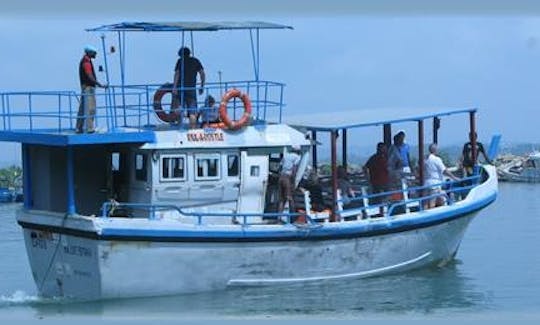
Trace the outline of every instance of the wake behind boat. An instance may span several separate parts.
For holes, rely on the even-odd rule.
[[[141,84],[129,85],[123,80],[97,96],[97,121],[102,129],[95,133],[76,133],[74,123],[80,96],[72,91],[2,93],[3,124],[0,140],[22,142],[24,178],[24,204],[16,219],[22,228],[34,279],[40,295],[91,299],[161,295],[224,289],[230,286],[255,286],[359,278],[398,272],[433,264],[444,264],[454,257],[468,224],[477,213],[495,200],[498,192],[496,172],[493,166],[478,166],[472,176],[439,184],[446,191],[433,195],[423,183],[423,164],[418,167],[418,175],[410,174],[395,188],[379,194],[371,193],[364,175],[349,175],[356,195],[348,200],[338,186],[338,134],[342,144],[341,164],[347,167],[347,133],[359,128],[381,126],[384,144],[390,145],[393,124],[414,123],[418,128],[418,157],[424,157],[424,122],[431,121],[437,126],[442,118],[452,115],[465,115],[472,133],[476,132],[476,109],[399,110],[370,112],[360,111],[341,120],[282,120],[284,84],[261,80],[259,73],[259,31],[270,29],[291,29],[287,26],[268,23],[122,23],[90,29],[100,33],[124,33],[144,31],[188,33],[227,30],[248,31],[252,40],[254,80],[207,82],[204,86],[204,94],[220,94],[219,120],[188,127],[173,103],[164,105],[164,95],[173,91],[170,85]],[[318,138],[325,134],[330,138],[331,175],[319,178],[324,208],[316,209],[308,190],[294,204],[298,209],[281,211],[279,187],[282,170],[281,158],[293,150],[298,152],[297,173],[291,184],[296,188],[311,164],[313,171],[318,169]],[[425,202],[443,196],[445,204],[426,210]],[[53,101],[57,106],[51,111],[36,103]],[[124,37],[118,37],[120,56],[125,57]],[[120,60],[120,71],[125,71],[124,61]],[[435,143],[438,127],[433,127]],[[204,110],[213,108],[203,103]]]

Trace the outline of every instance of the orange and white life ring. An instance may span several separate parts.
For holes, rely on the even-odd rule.
[[[219,115],[221,120],[225,127],[231,130],[237,130],[243,127],[248,124],[251,116],[252,110],[251,102],[248,95],[246,93],[242,93],[237,89],[231,89],[225,93],[221,101],[219,109]],[[244,108],[244,112],[240,119],[236,120],[231,120],[227,113],[227,105],[228,101],[233,98],[239,98],[242,100]]]
[[[164,83],[166,84],[161,85],[159,89],[155,93],[153,99],[153,107],[156,114],[160,120],[170,123],[178,121],[180,113],[174,106],[178,106],[177,100],[173,97],[171,103],[171,108],[169,112],[164,110],[162,104],[162,99],[164,95],[168,93],[172,93],[173,88],[173,84],[169,83]]]

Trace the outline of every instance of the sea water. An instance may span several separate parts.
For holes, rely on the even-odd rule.
[[[540,184],[501,183],[498,201],[479,213],[467,230],[455,260],[446,266],[426,268],[401,274],[363,279],[254,288],[234,288],[221,291],[153,298],[121,299],[87,302],[39,298],[37,294],[26,255],[20,227],[16,224],[15,214],[20,204],[0,204],[0,318],[55,319],[70,319],[74,317],[125,319],[137,318],[186,319],[259,319],[336,318],[340,319],[373,318],[393,319],[408,318],[461,318],[490,319],[511,318],[540,320],[540,188]]]

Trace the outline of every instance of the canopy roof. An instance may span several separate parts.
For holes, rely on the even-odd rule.
[[[87,31],[97,31],[101,32],[108,31],[144,31],[149,32],[172,31],[207,31],[230,30],[268,29],[292,29],[291,26],[284,25],[266,22],[260,22],[256,21],[252,22],[202,22],[189,21],[185,22],[124,22],[96,27],[87,29]]]
[[[450,115],[461,114],[472,112],[476,112],[477,108],[448,109],[434,108],[382,108],[375,109],[335,111],[331,111],[319,113],[316,112],[307,114],[289,116],[284,119],[286,124],[297,127],[301,127],[317,131],[329,131],[380,125],[423,120],[435,117],[441,117]]]

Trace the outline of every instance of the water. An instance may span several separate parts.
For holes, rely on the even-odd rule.
[[[151,298],[109,300],[96,302],[78,302],[39,298],[32,279],[20,230],[14,217],[18,204],[0,205],[0,318],[63,319],[78,317],[123,319],[137,317],[169,319],[187,318],[252,319],[336,318],[343,319],[368,318],[470,318],[491,319],[503,317],[526,319],[540,319],[540,256],[538,251],[540,244],[540,185],[501,183],[499,200],[479,214],[469,227],[455,261],[442,268],[429,268],[398,275],[356,280],[335,281],[322,283],[260,288],[237,288],[218,292]]]

